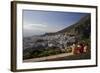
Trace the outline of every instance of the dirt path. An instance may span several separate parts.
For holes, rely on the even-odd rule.
[[[74,54],[72,53],[65,53],[57,55],[56,55],[44,57],[31,59],[25,60],[23,61],[26,62],[35,62],[42,61],[55,59],[60,58],[71,56]]]

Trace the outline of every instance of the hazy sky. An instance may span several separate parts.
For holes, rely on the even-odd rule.
[[[68,12],[60,12],[56,11],[58,12],[54,11],[43,11],[29,10],[23,10],[23,35],[24,37],[28,36],[37,35],[43,34],[47,32],[47,33],[50,32],[56,32],[65,28],[77,22],[78,21],[88,13],[82,13]]]

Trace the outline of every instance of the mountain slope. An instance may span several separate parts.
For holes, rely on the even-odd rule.
[[[54,33],[47,33],[44,35],[53,35],[63,33],[71,34],[76,35],[83,34],[83,32],[87,30],[89,34],[91,30],[90,26],[91,27],[90,23],[91,25],[91,19],[90,14],[87,14],[86,16],[81,19],[76,23],[68,27],[66,27],[66,28]]]

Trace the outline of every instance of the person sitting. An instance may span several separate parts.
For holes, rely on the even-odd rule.
[[[80,54],[80,50],[79,52],[81,46],[78,44],[77,45],[77,46],[74,51],[75,54]]]
[[[88,48],[88,44],[87,43],[84,47],[84,51],[82,52],[86,53]]]
[[[79,51],[81,52],[79,53],[82,53],[84,52],[84,46],[82,42],[80,45]]]
[[[71,45],[72,53],[73,55],[76,47],[76,44],[74,42],[72,46]]]
[[[73,53],[78,54],[82,54],[84,50],[84,46],[83,43],[79,43],[79,41],[76,48],[75,47],[75,52]]]

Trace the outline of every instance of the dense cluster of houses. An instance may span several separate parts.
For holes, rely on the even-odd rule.
[[[74,35],[60,34],[57,34],[53,35],[48,35],[42,36],[32,37],[31,39],[27,39],[26,42],[24,39],[24,49],[26,49],[31,48],[35,50],[36,49],[45,49],[52,48],[57,49],[55,48],[60,49],[66,49],[70,44],[71,46],[73,42],[74,43],[76,40]],[[27,40],[28,40],[28,41],[27,42]]]

